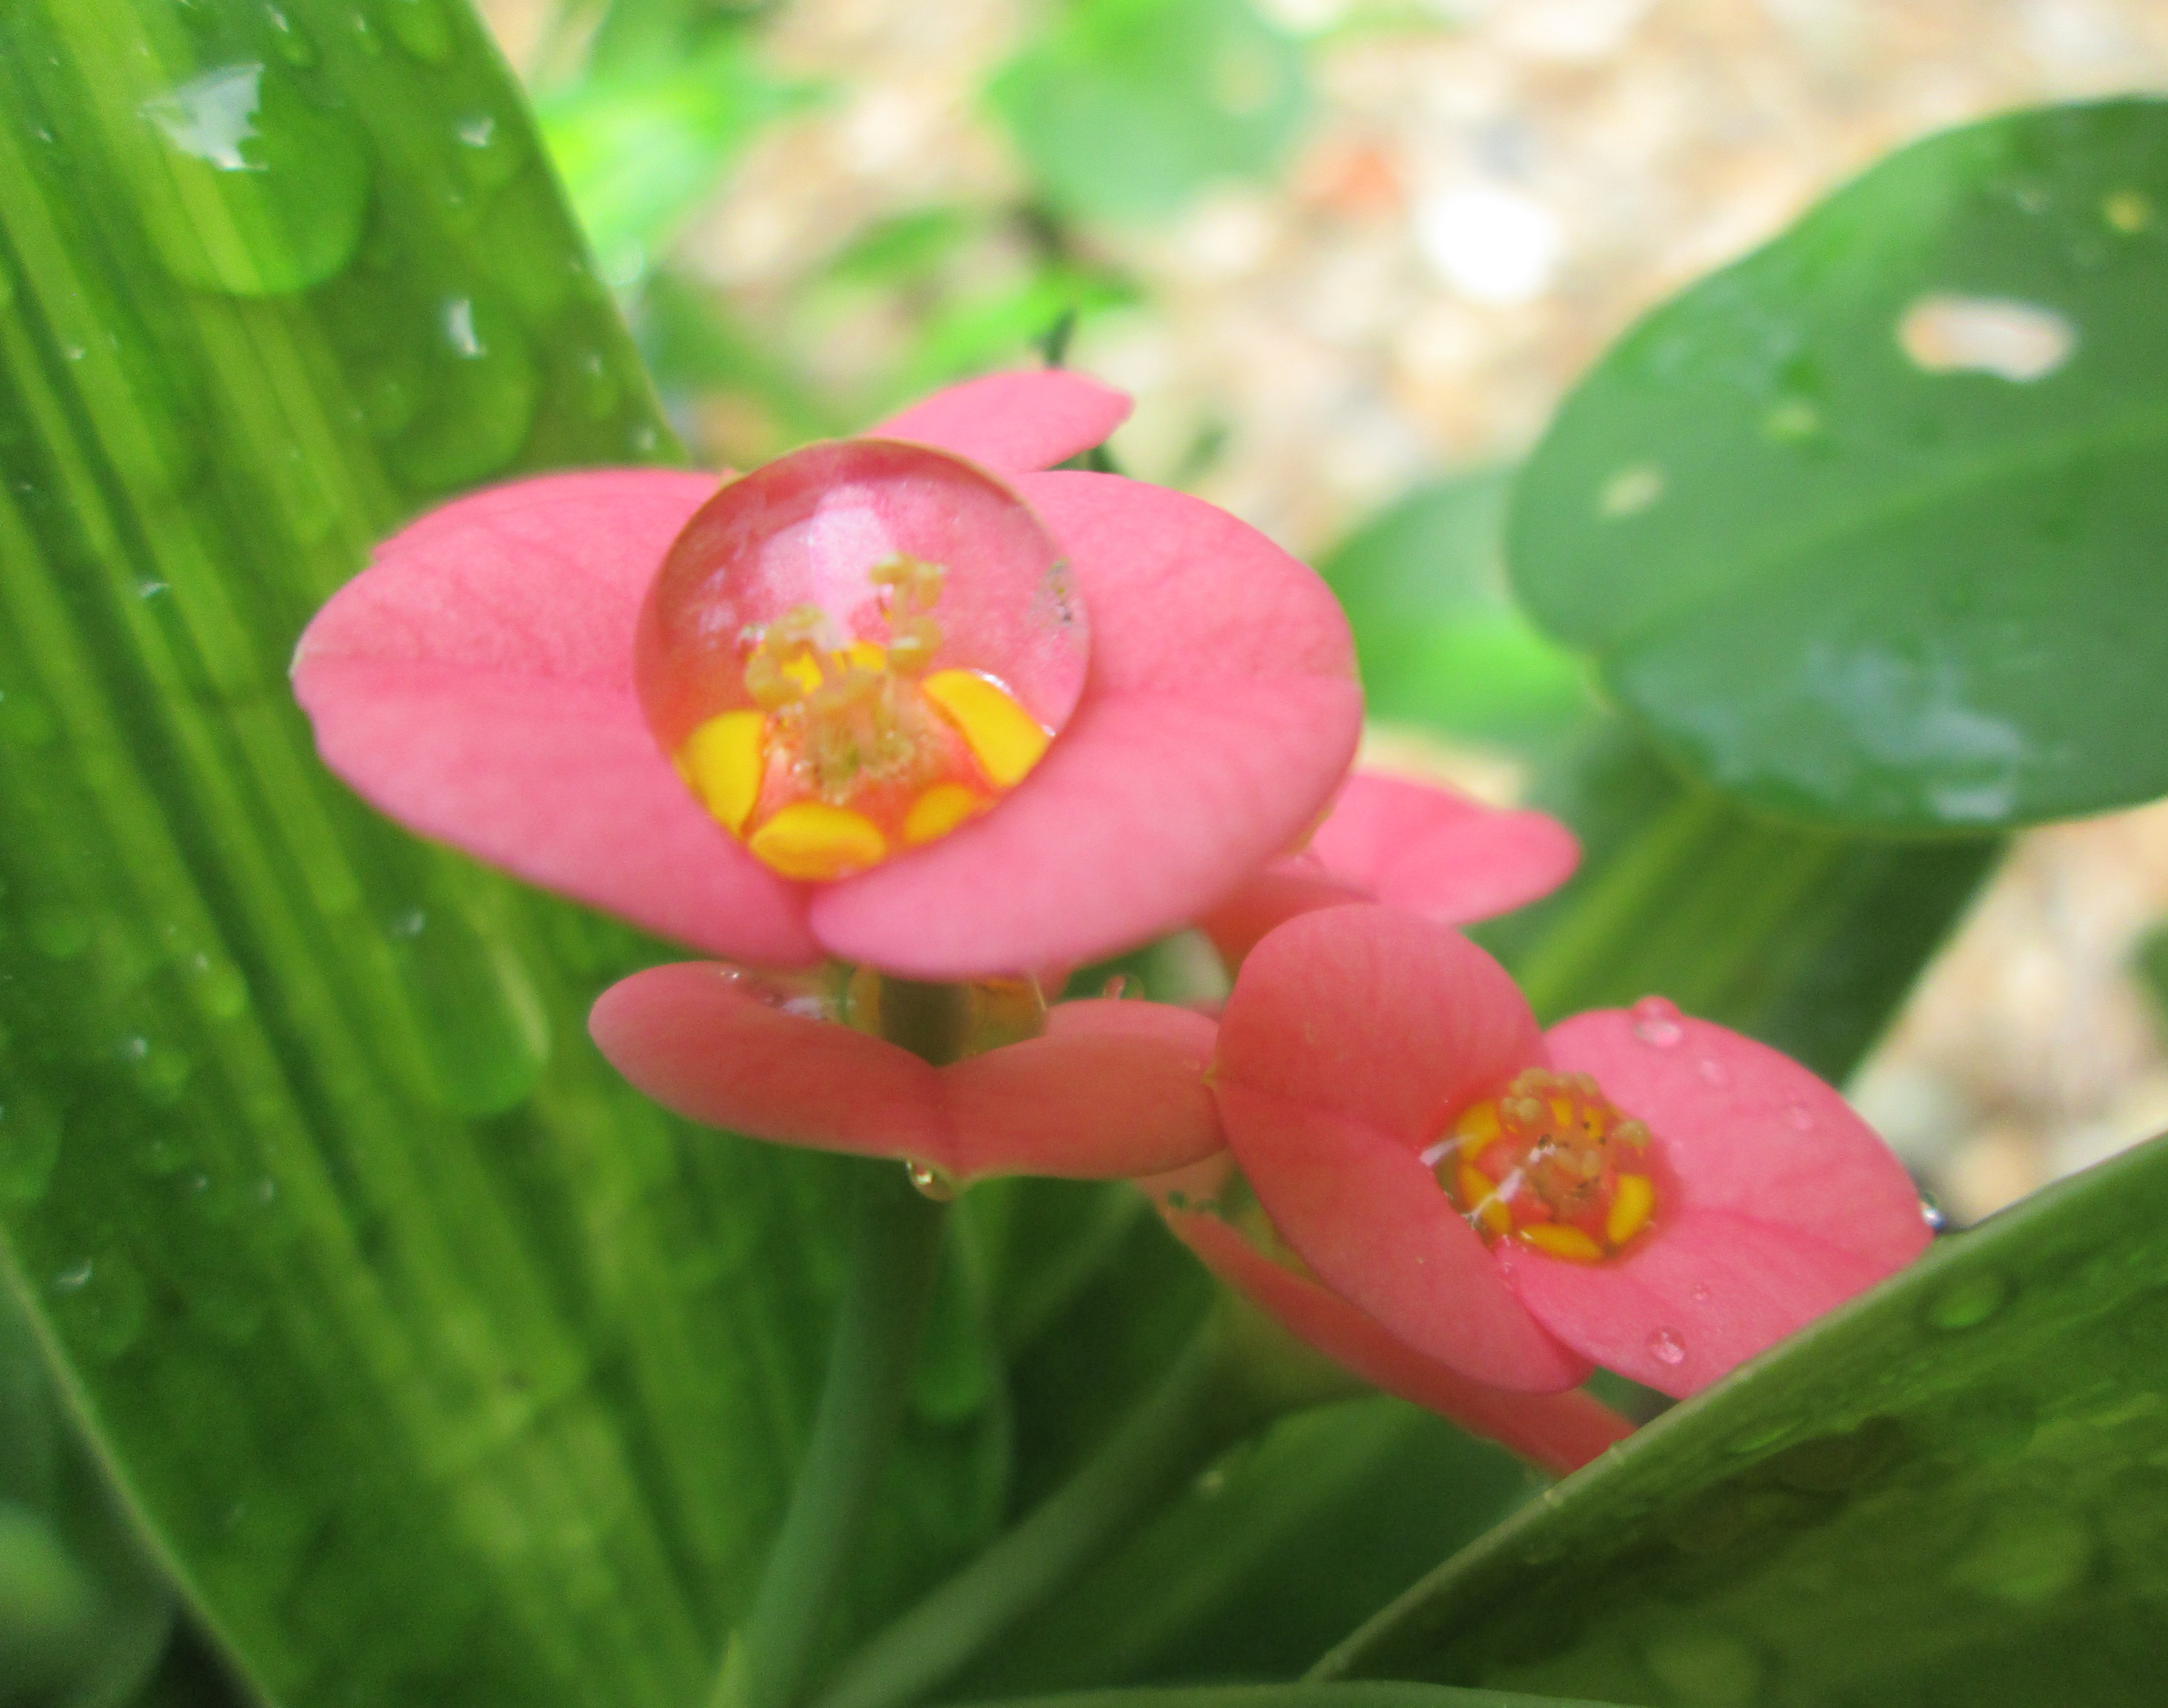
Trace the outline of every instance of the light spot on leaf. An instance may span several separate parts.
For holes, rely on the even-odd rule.
[[[2054,310],[2017,301],[1935,294],[1919,298],[1907,309],[1898,326],[1898,341],[1906,357],[1924,371],[1937,374],[1979,371],[2022,384],[2035,381],[2062,368],[2077,345],[2077,333],[2066,318]]]

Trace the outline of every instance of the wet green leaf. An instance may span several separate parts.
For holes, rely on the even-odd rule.
[[[383,534],[449,489],[550,466],[655,461],[674,449],[603,287],[582,249],[519,98],[470,10],[449,0],[285,0],[279,8],[129,0],[29,0],[0,8],[0,1257],[62,1356],[78,1407],[158,1560],[258,1690],[285,1705],[698,1702],[762,1566],[810,1416],[846,1241],[850,1163],[752,1146],[668,1120],[610,1074],[585,1036],[585,1009],[613,976],[667,952],[425,845],[370,812],[323,771],[285,683],[300,627]],[[876,1620],[998,1521],[1007,1448],[981,1304],[960,1287],[944,1306],[943,1359],[916,1402],[896,1472],[914,1492],[862,1551],[850,1609]],[[176,1663],[156,1684],[163,1700],[200,1700],[203,1672]]]
[[[1880,163],[1769,246],[1694,286],[1636,326],[1570,396],[1518,482],[1509,531],[1513,575],[1532,614],[1558,640],[1594,653],[1615,695],[1690,769],[1748,804],[1783,814],[1905,831],[1996,827],[2146,800],[2168,790],[2168,743],[2158,682],[2168,659],[2168,603],[2158,598],[2158,544],[2168,525],[2168,103],[2133,99],[2008,115],[1925,141]]]
[[[2156,1700],[2168,1647],[2168,1138],[2044,1191],[1972,1232],[1947,1238],[1915,1267],[1679,1407],[1457,1556],[1327,1659],[1321,1676],[1413,1679],[1597,1696],[1658,1708],[1767,1702],[1873,1704],[1880,1708],[2033,1708],[2048,1701],[2134,1705]]]
[[[1510,1455],[1397,1400],[1371,1399],[1326,1407],[1284,1420],[1259,1441],[1231,1452],[1170,1509],[1049,1607],[1018,1628],[951,1693],[967,1699],[1111,1684],[1296,1677],[1347,1626],[1411,1584],[1445,1549],[1473,1537],[1534,1488],[1533,1477]]]
[[[1469,1690],[1398,1683],[1327,1685],[1311,1684],[1080,1691],[1063,1695],[1012,1698],[986,1708],[1604,1708],[1604,1705],[1484,1690]]]
[[[1278,163],[1299,132],[1307,101],[1300,51],[1243,0],[1081,0],[1058,11],[1048,32],[1008,65],[989,88],[989,99],[1012,133],[1033,175],[1051,201],[1071,214],[1127,220],[1166,215],[1216,179],[1259,177]]]
[[[2000,839],[1957,837],[1910,843],[1767,821],[1744,811],[1719,793],[1677,777],[1634,728],[1613,717],[1595,723],[1538,769],[1533,799],[1574,829],[1584,849],[1581,867],[1556,894],[1470,933],[1512,972],[1545,1024],[1593,1008],[1625,1006],[1650,993],[1772,1045],[1833,1081],[1842,1082],[1875,1041],[2001,854]]]

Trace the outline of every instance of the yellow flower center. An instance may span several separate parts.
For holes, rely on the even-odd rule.
[[[1516,1077],[1500,1095],[1461,1111],[1445,1136],[1421,1154],[1449,1198],[1489,1243],[1508,1237],[1558,1258],[1593,1263],[1615,1256],[1650,1228],[1659,1205],[1647,1125],[1625,1115],[1602,1096],[1593,1077],[1530,1069]]]
[[[935,615],[946,572],[939,566],[901,554],[875,566],[868,577],[881,592],[886,641],[840,639],[818,607],[801,605],[747,636],[742,686],[753,705],[713,716],[694,727],[674,755],[680,773],[714,817],[768,866],[791,880],[841,878],[946,835],[984,811],[1034,767],[1051,736],[996,678],[966,668],[928,669],[943,636]]]

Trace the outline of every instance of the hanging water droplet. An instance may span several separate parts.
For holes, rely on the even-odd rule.
[[[1687,1356],[1686,1341],[1676,1330],[1667,1327],[1661,1327],[1650,1332],[1646,1343],[1650,1355],[1666,1367],[1675,1369],[1683,1364]]]
[[[1947,1226],[1947,1217],[1938,1200],[1932,1192],[1922,1190],[1920,1200],[1920,1210],[1923,1222],[1932,1231],[1938,1232]]]
[[[1783,1112],[1783,1118],[1787,1125],[1794,1131],[1804,1133],[1814,1131],[1816,1125],[1816,1120],[1813,1114],[1804,1104],[1794,1102],[1787,1105]]]
[[[1642,1041],[1658,1048],[1673,1048],[1684,1038],[1684,1030],[1679,1023],[1679,1010],[1666,998],[1648,995],[1634,1004],[1631,1009],[1634,1035]]]
[[[946,1171],[933,1164],[912,1159],[906,1163],[907,1175],[912,1186],[922,1195],[936,1202],[951,1202],[957,1197],[959,1189],[954,1178]]]

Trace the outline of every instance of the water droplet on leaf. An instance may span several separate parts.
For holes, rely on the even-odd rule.
[[[1989,1320],[2001,1310],[2010,1296],[2010,1285],[2001,1275],[1990,1272],[1980,1272],[1959,1278],[1946,1285],[1927,1302],[1923,1317],[1929,1328],[1947,1332],[1966,1330]]]

